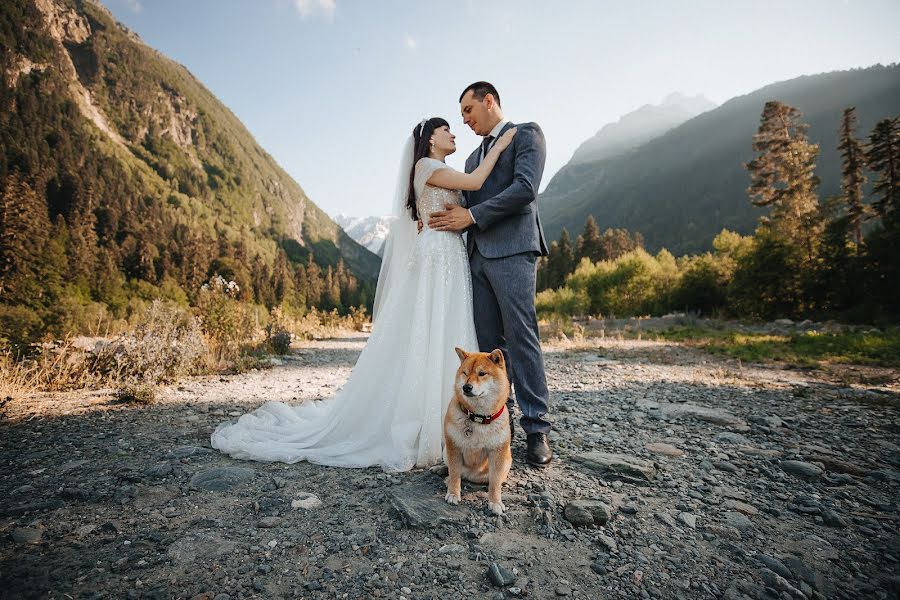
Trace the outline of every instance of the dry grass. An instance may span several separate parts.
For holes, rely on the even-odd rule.
[[[563,343],[570,342],[576,344],[580,344],[585,339],[585,328],[581,324],[574,322],[571,318],[552,315],[550,317],[539,321],[539,333],[542,340]]]
[[[286,315],[276,307],[269,316],[262,308],[236,301],[237,288],[232,283],[216,277],[204,287],[197,307],[193,310],[159,301],[153,301],[132,329],[111,338],[96,338],[95,347],[87,348],[71,339],[35,346],[30,356],[17,360],[10,351],[0,355],[0,400],[22,397],[44,391],[60,391],[104,387],[116,388],[120,401],[147,403],[154,401],[156,385],[173,382],[189,374],[202,373],[241,372],[266,366],[266,354],[289,354],[293,339],[321,339],[336,337],[349,330],[362,331],[369,319],[364,309],[352,309],[349,315],[313,310],[301,316]]]
[[[342,332],[349,331],[363,331],[364,327],[369,321],[369,317],[365,310],[360,308],[350,308],[350,315],[342,316],[335,310],[328,312],[312,309],[300,318],[285,324],[285,329],[291,331],[300,339],[325,339],[338,336]]]
[[[9,350],[0,356],[0,397],[17,397],[40,390],[53,391],[80,389],[99,383],[101,379],[90,367],[92,360],[83,349],[76,347],[70,338],[57,343],[41,345],[33,356],[17,361]]]

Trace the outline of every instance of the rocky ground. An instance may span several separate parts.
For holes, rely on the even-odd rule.
[[[0,424],[0,591],[2,598],[480,598],[896,598],[900,589],[900,402],[896,372],[879,372],[876,384],[840,383],[818,373],[733,363],[673,344],[607,339],[544,346],[556,427],[551,438],[557,457],[544,471],[526,467],[521,430],[514,441],[514,467],[503,495],[508,513],[498,518],[487,512],[485,488],[469,485],[458,508],[445,505],[442,475],[424,469],[394,476],[375,470],[341,470],[306,464],[285,465],[235,461],[208,448],[214,426],[274,398],[290,402],[328,397],[346,378],[366,338],[352,335],[345,339],[305,343],[270,369],[235,376],[195,378],[162,392],[159,402],[146,407],[115,404],[108,392],[55,394],[6,403]]]

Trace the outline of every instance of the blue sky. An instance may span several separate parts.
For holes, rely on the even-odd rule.
[[[389,213],[400,149],[413,126],[425,116],[444,116],[457,136],[458,152],[447,160],[458,169],[480,139],[462,125],[457,100],[463,87],[485,78],[498,86],[506,116],[515,121],[537,121],[545,131],[549,153],[542,188],[582,142],[606,124],[644,104],[657,104],[670,93],[703,94],[718,104],[768,84],[808,74],[900,61],[900,2],[893,0],[706,0],[613,2],[594,0],[102,0],[119,20],[140,35],[145,42],[186,67],[241,119],[262,146],[296,179],[313,201],[330,214],[371,215]]]

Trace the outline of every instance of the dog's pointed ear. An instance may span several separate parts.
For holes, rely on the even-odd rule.
[[[465,351],[458,347],[456,347],[455,350],[457,354],[461,361],[463,361],[468,357],[468,353],[465,352]]]
[[[490,359],[495,363],[502,366],[505,365],[504,358],[501,349],[496,349],[490,353]]]

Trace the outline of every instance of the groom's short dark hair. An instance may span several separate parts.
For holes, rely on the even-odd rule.
[[[479,81],[469,85],[461,94],[459,100],[461,102],[463,97],[471,90],[473,91],[473,97],[481,102],[484,99],[487,94],[491,94],[499,107],[501,106],[499,93],[491,83],[484,81]]]

